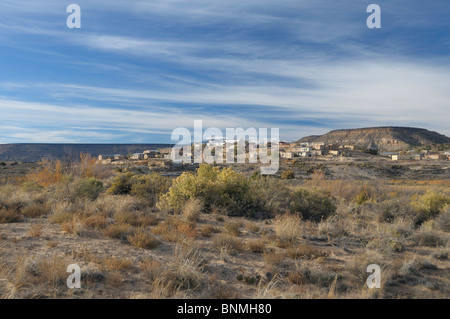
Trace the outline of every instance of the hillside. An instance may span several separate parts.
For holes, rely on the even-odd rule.
[[[403,150],[414,146],[418,146],[434,144],[450,143],[450,138],[436,132],[420,128],[402,127],[375,127],[371,128],[347,129],[334,130],[320,136],[310,136],[302,138],[297,142],[323,142],[327,144],[349,145],[353,145],[367,149],[371,148],[381,151],[394,151]]]
[[[167,147],[171,147],[174,145],[166,144],[0,144],[0,161],[34,162],[40,161],[42,158],[51,159],[74,159],[79,158],[80,153],[87,153],[97,157],[100,154],[127,154],[139,152],[149,149],[154,149]]]

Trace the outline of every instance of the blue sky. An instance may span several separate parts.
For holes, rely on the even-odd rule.
[[[322,134],[332,129],[393,125],[422,127],[450,135],[450,4],[448,0],[421,1],[415,0],[352,0],[240,1],[194,0],[64,1],[0,0],[0,143],[169,143],[172,130],[178,127],[192,128],[194,120],[203,120],[203,127],[280,128],[281,139],[293,140],[312,134]],[[382,13],[382,28],[369,30],[366,25],[366,7],[373,2],[381,6]],[[68,29],[66,7],[74,2],[81,7],[82,29]]]

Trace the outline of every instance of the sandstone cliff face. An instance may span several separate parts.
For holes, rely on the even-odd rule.
[[[325,142],[326,144],[353,145],[365,148],[369,148],[376,149],[380,151],[395,151],[407,149],[412,146],[416,146],[434,144],[450,143],[450,138],[439,133],[420,128],[400,127],[374,127],[372,128],[346,129],[330,131],[330,132],[321,136],[314,136],[302,138],[299,142]]]

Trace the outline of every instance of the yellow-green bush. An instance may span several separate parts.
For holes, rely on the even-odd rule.
[[[336,207],[333,203],[328,194],[322,191],[314,189],[310,191],[303,188],[299,188],[292,192],[290,196],[290,210],[295,213],[300,213],[304,219],[306,219],[318,222],[323,219],[335,213]]]
[[[107,192],[114,195],[129,194],[132,188],[132,179],[134,175],[133,173],[129,172],[128,172],[124,174],[121,174],[115,177],[112,184],[108,190]]]
[[[131,179],[131,187],[130,194],[138,197],[148,199],[153,204],[157,202],[159,198],[163,193],[167,192],[171,184],[169,179],[157,173],[153,172],[151,175],[133,176]]]
[[[208,165],[201,165],[195,174],[185,172],[175,180],[167,193],[163,195],[157,205],[158,208],[172,211],[176,213],[180,212],[185,202],[189,199],[202,199],[207,209],[213,206],[220,207],[226,207],[229,215],[240,215],[249,213],[254,210],[260,208],[260,203],[257,199],[257,192],[252,191],[250,179],[234,171],[230,168],[226,168],[212,167]]]
[[[426,193],[420,196],[416,200],[411,203],[414,208],[416,212],[416,216],[414,218],[416,225],[420,225],[424,222],[439,215],[443,210],[445,206],[450,204],[450,196],[430,190],[429,189]]]

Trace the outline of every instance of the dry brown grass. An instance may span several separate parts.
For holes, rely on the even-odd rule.
[[[42,233],[43,225],[41,224],[35,224],[27,231],[27,235],[31,237],[40,237]]]
[[[170,217],[162,222],[161,222],[156,226],[152,228],[152,232],[161,236],[161,238],[167,241],[172,242],[176,242],[184,238],[194,238],[198,236],[197,226],[194,223],[181,220],[175,217]]]
[[[151,281],[152,282],[163,272],[164,268],[160,262],[154,259],[148,258],[145,259],[145,260],[139,263],[139,267],[143,272],[146,279]]]
[[[287,250],[287,256],[288,256],[293,259],[313,259],[327,257],[329,253],[325,251],[318,248],[314,246],[302,244],[299,245],[294,247],[289,247]]]
[[[243,225],[243,222],[241,221],[234,220],[232,221],[228,221],[224,223],[224,227],[227,234],[238,237],[239,236],[241,235],[241,231],[240,230]]]
[[[213,245],[220,250],[225,250],[229,251],[230,250],[241,251],[243,248],[243,244],[241,240],[233,236],[226,234],[218,234],[213,237]]]
[[[50,210],[50,209],[47,204],[36,203],[33,203],[21,209],[21,213],[27,217],[34,218],[40,217],[48,214]]]
[[[21,220],[21,216],[19,212],[17,210],[11,209],[6,209],[2,208],[1,210],[0,208],[0,223],[11,223],[16,222]]]
[[[253,239],[248,241],[246,245],[247,249],[252,252],[257,253],[263,253],[265,250],[266,245],[265,241],[261,238],[257,238],[259,239]]]
[[[210,236],[211,238],[212,233],[215,233],[219,232],[219,229],[218,229],[212,225],[206,225],[200,228],[200,232],[201,236],[209,238]]]
[[[202,201],[198,199],[188,199],[183,206],[182,211],[182,213],[184,217],[187,221],[194,222],[198,221],[199,218],[203,210],[204,206],[204,205]]]
[[[276,234],[278,239],[283,242],[294,243],[298,242],[300,240],[302,233],[302,224],[301,217],[297,215],[287,214],[282,215],[278,215],[274,221],[275,229]]]
[[[130,235],[131,235],[133,231],[133,227],[129,225],[123,224],[111,224],[101,232],[108,237],[116,239],[125,239]]]
[[[86,224],[84,220],[76,216],[73,216],[72,220],[66,221],[65,221],[61,224],[61,228],[64,232],[69,233],[75,234],[79,236],[81,236],[83,233],[87,228]]]
[[[263,253],[263,259],[267,268],[269,269],[273,269],[281,264],[285,256],[285,253],[281,251],[276,251],[270,250],[268,251]]]
[[[258,233],[261,229],[259,225],[256,223],[252,222],[249,222],[245,223],[245,228],[249,231],[254,233]]]
[[[194,292],[199,290],[207,283],[207,276],[202,272],[206,262],[204,254],[200,251],[198,245],[188,244],[177,244],[175,251],[173,262],[169,265],[168,269],[159,274],[153,282],[152,285],[153,294],[157,297],[175,297],[184,291]]]
[[[112,271],[117,271],[129,269],[133,266],[133,262],[130,259],[126,258],[110,257],[106,257],[101,260],[100,265],[101,268]]]
[[[155,238],[149,231],[145,231],[144,229],[137,229],[139,230],[135,230],[133,234],[127,237],[127,239],[133,247],[134,246],[140,248],[148,249],[152,249],[160,245],[160,241]]]

